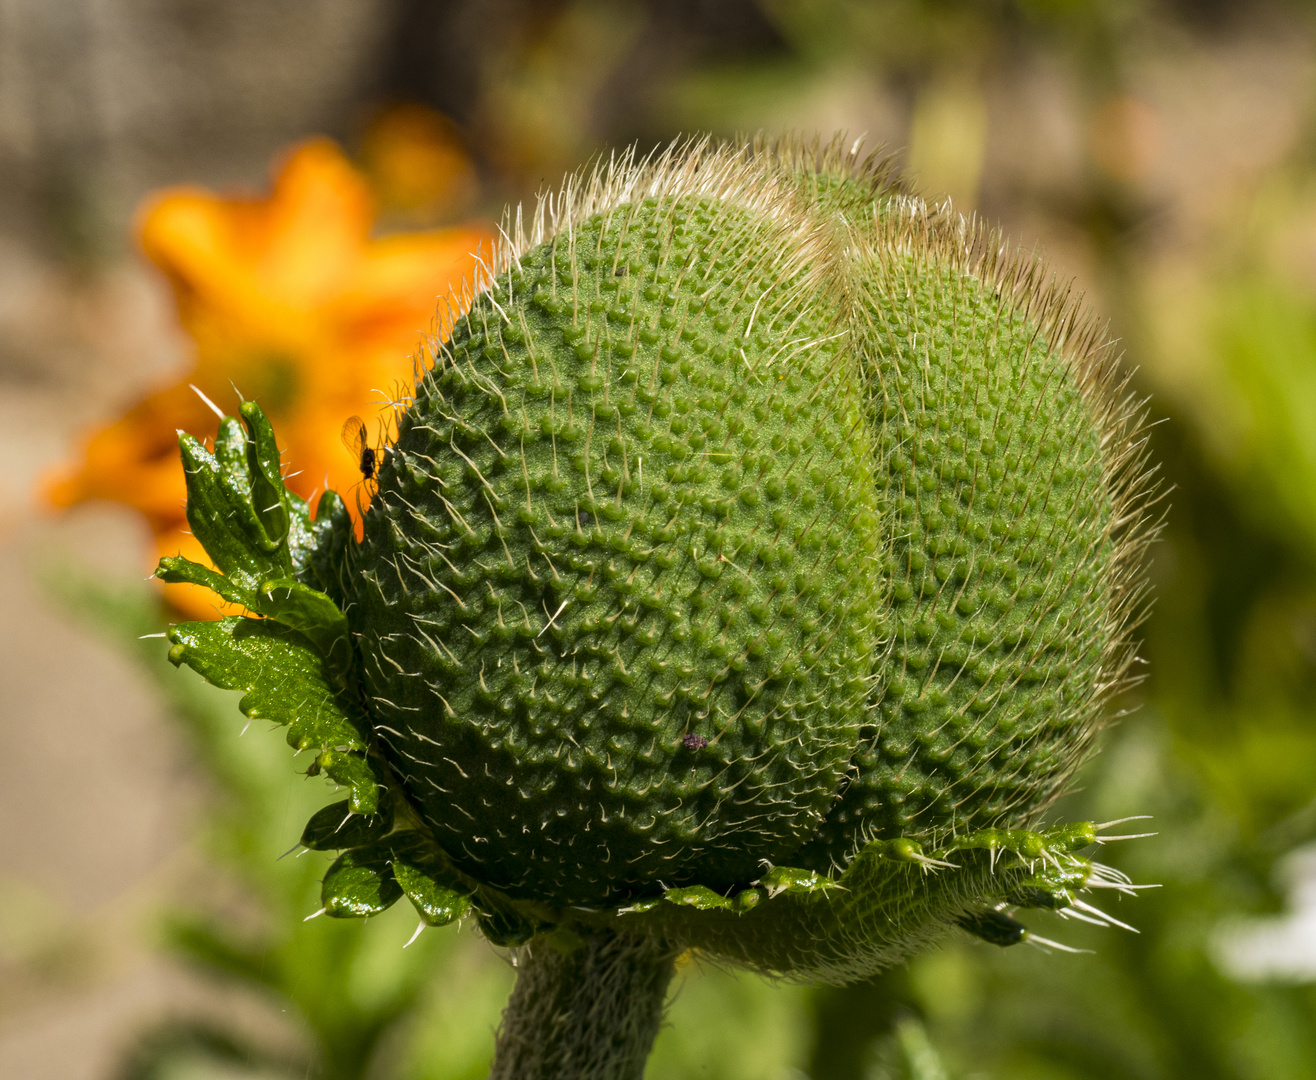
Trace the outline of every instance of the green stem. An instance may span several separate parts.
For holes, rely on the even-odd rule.
[[[590,933],[578,947],[566,952],[540,938],[519,954],[517,981],[503,1017],[490,1080],[640,1080],[661,1020],[667,987],[673,974],[676,951],[651,939],[625,936],[604,930]]]

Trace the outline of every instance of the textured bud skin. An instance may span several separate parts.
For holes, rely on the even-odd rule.
[[[285,488],[274,431],[255,402],[222,423],[213,454],[184,435],[189,521],[214,565],[162,559],[160,577],[202,585],[252,614],[172,627],[170,659],[242,694],[242,711],[289,725],[289,741],[349,794],[308,823],[305,844],[342,851],[324,878],[321,903],[331,917],[370,917],[406,896],[427,926],[472,914],[494,944],[523,948],[552,989],[519,992],[502,1033],[498,1075],[579,1073],[541,1056],[574,1060],[588,1042],[603,1076],[634,1074],[655,1028],[671,958],[690,946],[761,971],[840,983],[881,971],[958,927],[1005,946],[1028,937],[1008,908],[1045,907],[1115,924],[1076,893],[1091,887],[1133,892],[1126,877],[1081,855],[1103,827],[1037,823],[1097,732],[1103,704],[1127,679],[1150,505],[1136,410],[1120,396],[1113,357],[1081,307],[987,230],[903,193],[879,158],[791,141],[771,146],[676,145],[649,162],[612,161],[541,202],[527,237],[518,214],[475,295],[460,299],[452,337],[419,359],[415,397],[401,404],[359,544],[340,498],[326,492],[315,514]],[[628,982],[643,968],[653,993],[622,1007],[595,960]],[[587,1032],[565,1010],[526,1007],[537,998],[583,1003]],[[544,949],[580,956],[562,968]]]
[[[822,278],[807,221],[727,199],[641,199],[596,213],[526,253],[472,305],[419,383],[384,463],[357,557],[352,607],[374,727],[412,800],[458,867],[516,897],[599,905],[664,884],[699,883],[719,890],[757,878],[762,863],[788,862],[832,812],[870,715],[885,580],[874,570],[885,546],[868,380],[818,285]]]
[[[763,970],[841,981],[887,967],[973,914],[996,909],[1042,857],[1093,874],[1062,832],[1028,833],[1076,767],[1098,729],[1102,705],[1127,678],[1147,528],[1147,481],[1135,409],[1120,394],[1099,326],[1031,260],[1009,252],[990,231],[906,194],[880,159],[792,142],[745,149],[675,146],[651,164],[613,163],[541,203],[527,238],[519,218],[448,340],[425,354],[382,465],[361,544],[348,544],[337,571],[376,747],[409,809],[403,829],[424,828],[433,880],[474,898],[487,933],[512,946],[572,919],[697,946]]]
[[[1025,302],[958,264],[953,231],[939,237],[921,221],[917,235],[905,230],[898,207],[875,222],[879,242],[862,264],[859,302],[880,424],[883,504],[892,523],[883,568],[891,601],[892,647],[877,688],[881,719],[874,737],[855,753],[856,775],[801,865],[841,865],[864,840],[904,836],[937,846],[956,835],[1029,818],[1061,788],[1091,736],[1102,684],[1120,629],[1111,622],[1117,584],[1112,491],[1101,451],[1101,426],[1065,347],[1065,327],[1043,327]]]

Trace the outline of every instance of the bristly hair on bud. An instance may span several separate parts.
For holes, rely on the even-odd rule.
[[[641,159],[629,151],[597,162],[525,212],[512,210],[469,288],[448,298],[450,335],[426,343],[377,461],[359,542],[335,495],[316,512],[280,494],[273,436],[258,409],[243,412],[252,436],[227,420],[213,456],[189,443],[189,519],[221,572],[172,559],[163,572],[206,585],[263,617],[174,627],[172,658],[246,694],[242,707],[293,724],[290,738],[351,795],[312,820],[303,842],[344,851],[325,878],[324,911],[333,918],[375,914],[406,895],[429,926],[473,912],[486,936],[524,959],[494,1075],[546,1078],[620,1046],[598,1077],[639,1076],[675,954],[689,946],[766,973],[844,983],[894,964],[958,927],[1002,946],[1029,939],[1010,911],[1033,906],[1117,925],[1077,895],[1121,881],[1079,854],[1101,838],[1090,822],[1043,829],[1039,822],[1089,750],[1113,696],[1131,683],[1132,633],[1146,605],[1141,565],[1158,520],[1142,417],[1104,329],[1036,257],[1005,244],[995,230],[910,194],[887,159],[839,138],[726,145],[687,139]],[[562,1018],[573,982],[648,989],[612,1009],[618,1030],[587,1052]]]

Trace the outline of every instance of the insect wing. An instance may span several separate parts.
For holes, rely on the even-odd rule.
[[[368,447],[366,426],[359,416],[353,415],[345,421],[341,431],[341,437],[343,444],[358,462],[362,459],[363,453]]]

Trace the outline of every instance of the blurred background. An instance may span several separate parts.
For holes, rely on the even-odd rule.
[[[398,907],[368,925],[308,921],[328,856],[280,857],[330,791],[295,774],[281,732],[245,727],[234,700],[167,666],[154,633],[179,612],[210,613],[203,600],[143,583],[158,554],[186,549],[173,431],[214,432],[190,382],[231,411],[239,390],[271,411],[305,490],[354,483],[337,426],[354,411],[374,425],[382,396],[410,371],[407,358],[508,200],[527,199],[594,155],[633,144],[647,150],[681,132],[845,131],[896,153],[924,192],[996,222],[1023,248],[1037,250],[1108,318],[1139,393],[1151,395],[1153,455],[1172,490],[1167,530],[1151,556],[1157,603],[1143,631],[1147,675],[1056,819],[1153,815],[1156,837],[1108,846],[1101,857],[1158,889],[1106,906],[1139,935],[1029,914],[1034,932],[1088,953],[1073,955],[961,941],[872,982],[841,990],[778,985],[687,961],[648,1076],[726,1080],[1306,1078],[1316,1076],[1316,10],[1278,0],[0,0],[0,505],[0,1046],[0,1076],[38,1080],[439,1079],[483,1077],[512,972],[471,930],[430,930],[404,952],[415,922]]]

